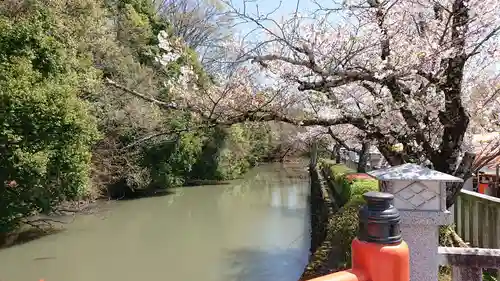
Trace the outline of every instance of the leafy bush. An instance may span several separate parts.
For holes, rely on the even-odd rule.
[[[41,212],[50,212],[54,206],[63,200],[75,199],[85,194],[88,184],[90,157],[90,148],[98,136],[94,121],[87,113],[87,104],[78,98],[81,80],[78,74],[70,69],[70,62],[73,58],[71,54],[66,53],[62,45],[54,39],[46,29],[51,18],[40,15],[36,17],[12,22],[0,15],[0,84],[0,152],[0,232],[7,232],[17,227],[23,218]]]
[[[335,165],[331,165],[330,168],[331,172],[335,179],[339,179],[347,174],[356,173],[356,171],[352,169],[351,169],[346,166],[342,164],[333,164]]]
[[[272,149],[269,139],[270,132],[265,125],[253,123],[245,123],[243,124],[234,125],[229,128],[216,127],[206,134],[206,141],[203,146],[201,154],[194,165],[189,177],[196,180],[201,179],[220,180],[233,179],[247,172],[249,168],[255,165],[264,158]]]
[[[329,171],[330,175],[334,180],[338,180],[343,176],[352,173],[356,173],[356,171],[352,169],[349,168],[343,164],[339,164],[332,160],[324,159],[319,159],[319,164],[321,168]]]
[[[350,201],[347,202],[349,202],[356,199],[363,198],[363,194],[370,191],[377,191],[378,189],[378,181],[374,179],[353,179],[355,180],[351,180],[348,184],[350,192]]]
[[[355,171],[341,164],[337,164],[329,160],[320,160],[321,169],[330,173],[326,181],[333,181],[333,184],[338,185],[341,189],[342,201],[340,210],[329,220],[329,236],[332,242],[331,243],[337,247],[338,253],[339,268],[346,268],[350,266],[351,256],[351,243],[358,233],[359,222],[358,215],[359,208],[366,203],[362,195],[370,191],[378,191],[378,181],[374,179],[361,177],[364,174],[355,174]]]
[[[195,132],[186,132],[174,137],[172,140],[164,140],[154,145],[150,145],[146,147],[142,158],[142,165],[149,170],[150,178],[152,187],[157,188],[165,188],[183,185],[188,174],[197,160],[200,153],[201,153],[203,140],[199,133]]]
[[[351,191],[349,183],[345,180],[344,176],[348,174],[355,173],[355,171],[342,164],[338,164],[331,160],[321,159],[319,162],[320,168],[323,173],[324,174],[329,186],[333,189],[338,206],[339,205],[343,205],[349,200]]]
[[[365,204],[365,200],[361,197],[355,197],[342,207],[333,217],[330,221],[330,226],[329,228],[332,244],[336,246],[339,254],[338,259],[339,264],[337,266],[342,269],[350,266],[351,256],[351,245],[352,241],[357,235],[359,227],[358,210]]]

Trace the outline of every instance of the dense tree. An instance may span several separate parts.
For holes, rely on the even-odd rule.
[[[108,195],[119,197],[138,194],[136,190],[149,190],[181,185],[188,179],[225,179],[237,177],[265,156],[270,149],[268,145],[269,131],[267,126],[249,123],[219,127],[184,109],[162,110],[165,106],[136,95],[128,95],[123,93],[146,93],[152,97],[173,100],[176,92],[171,86],[187,69],[196,76],[195,81],[187,81],[187,87],[206,89],[213,86],[195,51],[184,44],[183,39],[175,35],[169,22],[159,15],[151,0],[65,0],[58,1],[30,0],[8,0],[0,2],[0,116],[3,123],[0,127],[0,186],[0,233],[14,229],[27,217],[43,212],[51,212],[61,201],[100,196],[101,191],[109,191]],[[165,45],[160,40],[165,37],[184,51],[167,65],[161,63]],[[201,153],[214,145],[214,156]],[[200,169],[209,159],[211,171]]]
[[[18,226],[23,218],[41,212],[50,212],[54,206],[64,200],[76,199],[88,192],[89,176],[90,150],[98,136],[94,120],[89,113],[89,104],[77,98],[92,85],[92,76],[96,75],[93,69],[86,67],[85,58],[65,48],[66,44],[72,44],[58,39],[56,32],[58,21],[49,11],[49,7],[37,7],[37,13],[27,12],[29,6],[11,6],[15,2],[4,2],[0,7],[0,106],[0,118],[3,122],[0,126],[0,183],[0,232],[3,233]],[[17,9],[15,15],[6,13],[5,7]]]

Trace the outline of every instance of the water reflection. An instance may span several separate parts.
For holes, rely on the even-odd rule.
[[[281,189],[282,188],[273,188],[271,192],[271,206],[274,207],[278,207],[282,206]]]
[[[299,208],[298,199],[297,185],[292,185],[291,187],[287,189],[288,193],[288,208],[291,209],[297,209]]]
[[[174,194],[168,196],[118,202],[107,208],[105,216],[99,215],[80,216],[62,233],[0,251],[0,281],[35,281],[43,278],[47,281],[127,281],[148,280],[261,281],[297,281],[307,261],[309,246],[309,226],[307,202],[308,180],[293,178],[274,164],[257,168],[243,179],[235,181],[230,185],[216,186],[205,186],[176,189]]]
[[[227,260],[229,267],[227,270],[227,280],[236,281],[290,281],[290,275],[300,277],[304,266],[307,260],[304,260],[303,253],[301,249],[292,248],[282,249],[277,248],[275,249],[260,250],[256,249],[241,249],[227,252]]]

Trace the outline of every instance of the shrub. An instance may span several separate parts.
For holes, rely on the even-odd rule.
[[[195,131],[191,132],[182,133],[170,140],[164,140],[155,144],[151,144],[145,147],[142,159],[143,163],[143,167],[149,171],[151,183],[151,187],[158,188],[165,188],[183,185],[188,173],[190,172],[200,153],[202,148],[202,136]]]
[[[75,199],[85,194],[88,182],[90,158],[90,147],[96,139],[97,133],[93,120],[86,114],[86,105],[77,98],[71,75],[43,79],[29,59],[19,58],[0,65],[0,121],[0,182],[3,186],[0,190],[0,232],[10,231],[17,227],[23,218],[41,212],[50,212],[53,207],[63,200]]]
[[[358,198],[364,198],[362,197],[366,192],[373,191],[377,191],[378,189],[378,181],[374,179],[354,179],[348,183],[349,188],[350,192],[350,201],[351,201]]]
[[[335,180],[339,179],[345,175],[353,173],[356,173],[356,171],[350,168],[349,168],[343,164],[337,164],[335,161],[326,159],[320,159],[319,163],[320,167],[322,170],[326,170],[329,172],[329,176]]]
[[[333,217],[330,221],[330,226],[332,245],[336,245],[339,256],[337,256],[339,264],[336,265],[342,269],[350,266],[351,256],[351,241],[357,236],[359,225],[358,214],[359,208],[365,204],[365,200],[361,197],[355,197],[343,206]]]
[[[204,144],[201,155],[198,158],[190,174],[190,179],[203,179],[220,180],[233,179],[245,173],[253,166],[266,157],[272,148],[269,141],[270,132],[264,125],[253,123],[245,123],[231,126],[230,128],[225,128],[217,127],[211,130],[207,134],[207,140]]]
[[[321,159],[319,162],[320,169],[325,176],[329,186],[333,189],[338,206],[339,205],[343,205],[349,200],[350,196],[350,187],[349,182],[345,180],[344,176],[348,174],[355,173],[355,171],[342,164],[338,164],[331,160]]]
[[[342,202],[340,202],[341,208],[329,221],[329,235],[331,242],[338,249],[338,269],[349,267],[351,260],[351,243],[358,233],[359,222],[358,215],[359,208],[366,203],[362,195],[370,191],[378,191],[378,181],[365,174],[358,174],[353,170],[341,164],[336,164],[332,161],[328,160],[321,160],[320,163],[323,171],[329,172],[327,180],[330,181],[329,185],[336,185],[341,191],[340,193]]]

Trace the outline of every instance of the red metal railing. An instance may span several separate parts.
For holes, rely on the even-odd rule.
[[[359,238],[354,239],[351,245],[352,253],[352,268],[347,270],[312,279],[310,281],[410,281],[410,261],[408,245],[402,240],[399,226],[400,218],[399,212],[393,205],[393,195],[385,193],[375,192],[369,192],[363,195],[367,203],[359,212],[360,227]]]

